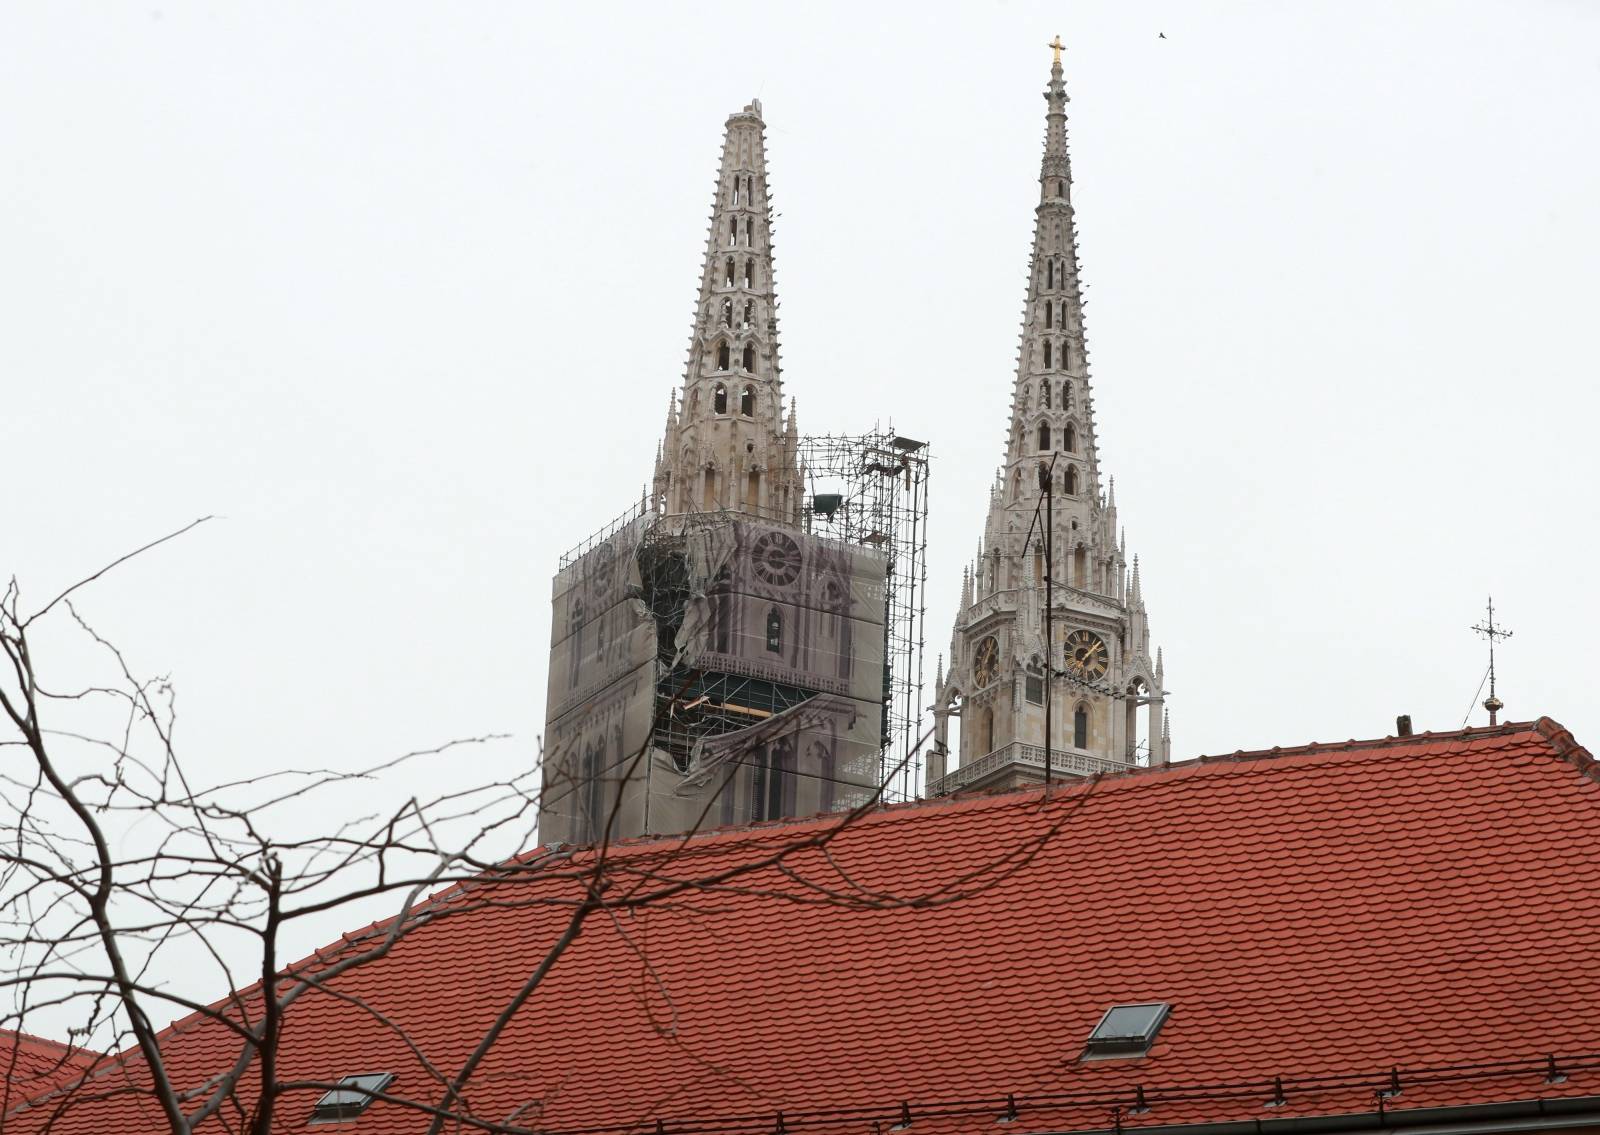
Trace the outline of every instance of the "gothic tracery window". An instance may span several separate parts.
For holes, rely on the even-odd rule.
[[[725,341],[720,341],[718,345],[717,354],[717,369],[724,372],[730,368],[730,345]]]
[[[742,357],[742,367],[745,372],[750,373],[754,372],[755,352],[753,344],[746,344],[743,350]]]
[[[1048,369],[1053,366],[1052,355],[1053,350],[1051,341],[1046,340],[1043,345],[1044,368]]]
[[[1050,437],[1051,431],[1048,423],[1041,422],[1038,428],[1038,449],[1042,452],[1048,452],[1050,449]]]
[[[1044,681],[1042,668],[1036,656],[1029,663],[1025,676],[1025,696],[1027,701],[1032,704],[1042,704],[1044,699]]]
[[[766,622],[766,650],[775,653],[781,653],[782,647],[782,618],[781,613],[777,607],[773,606],[769,611]]]
[[[740,412],[743,416],[754,416],[755,392],[753,385],[746,385],[741,393]]]
[[[713,391],[713,412],[720,415],[727,413],[727,390],[725,384],[717,383]]]
[[[1073,744],[1075,748],[1086,749],[1088,737],[1088,711],[1086,705],[1080,704],[1075,710],[1073,720]]]
[[[1069,465],[1066,471],[1065,486],[1065,492],[1074,496],[1078,491],[1078,471],[1076,465]]]
[[[1068,452],[1076,452],[1076,432],[1075,427],[1072,423],[1068,423],[1065,428],[1064,437],[1064,449]]]

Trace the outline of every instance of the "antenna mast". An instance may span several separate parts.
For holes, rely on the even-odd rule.
[[[1489,694],[1483,705],[1489,714],[1489,723],[1492,727],[1497,724],[1497,714],[1504,706],[1496,694],[1495,646],[1497,640],[1511,637],[1513,632],[1495,625],[1492,595],[1488,599],[1486,621],[1470,628],[1475,632],[1487,638],[1489,645],[1489,668],[1488,672]]]

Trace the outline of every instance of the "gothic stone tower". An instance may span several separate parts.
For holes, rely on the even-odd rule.
[[[731,510],[792,525],[798,522],[803,493],[796,455],[796,424],[792,405],[785,425],[777,337],[777,321],[763,124],[759,100],[728,119],[681,404],[673,397],[653,482],[655,510],[674,515]]]
[[[1119,532],[1113,484],[1101,482],[1088,371],[1066,132],[1066,96],[1058,40],[1048,88],[1045,145],[1019,361],[1013,389],[1004,463],[991,490],[988,516],[975,560],[965,573],[947,672],[937,680],[935,751],[929,762],[928,794],[1031,783],[1044,777],[1046,705],[1051,714],[1051,766],[1055,775],[1079,775],[1128,767],[1143,757],[1160,764],[1169,753],[1170,733],[1164,713],[1163,666],[1159,651],[1153,659],[1137,558],[1129,573],[1125,541]],[[947,726],[951,714],[961,719],[959,765],[949,769]],[[1148,712],[1147,754],[1135,751],[1139,709]],[[1051,617],[1046,620],[1047,525],[1051,539]]]
[[[885,563],[882,553],[810,533],[794,408],[783,411],[764,130],[758,101],[728,118],[683,389],[672,396],[650,490],[636,513],[565,561],[555,581],[540,828],[545,841],[585,842],[849,808],[872,795],[884,733]]]

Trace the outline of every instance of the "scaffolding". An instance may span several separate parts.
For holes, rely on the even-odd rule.
[[[802,530],[819,543],[843,549],[867,549],[884,562],[884,655],[881,708],[876,755],[869,752],[884,802],[898,802],[921,797],[923,767],[918,742],[923,710],[929,452],[926,444],[897,434],[892,427],[857,435],[813,435],[798,439],[798,453],[807,486],[798,519]],[[751,728],[817,698],[818,712],[826,712],[848,693],[844,682],[816,673],[799,686],[793,673],[752,660],[720,654],[713,669],[703,670],[677,656],[677,639],[694,593],[716,595],[722,581],[696,578],[688,554],[693,531],[746,519],[791,526],[795,515],[765,517],[750,507],[670,515],[658,514],[645,497],[561,558],[563,571],[641,519],[636,553],[637,593],[656,626],[657,674],[652,730],[656,746],[669,754],[681,773],[690,772],[696,746],[717,736]],[[841,791],[858,789],[874,772],[870,767],[838,784]]]
[[[683,662],[678,656],[677,641],[696,583],[688,554],[685,517],[674,524],[657,524],[646,535],[638,552],[642,597],[656,624],[658,672],[653,731],[656,746],[670,754],[679,772],[689,772],[695,744],[703,739],[749,728],[811,698],[819,692],[752,671],[754,666],[722,656],[712,671]],[[707,594],[715,595],[719,584],[711,580]],[[689,523],[704,522],[705,514],[697,514]]]
[[[807,483],[807,499],[801,522],[809,533],[879,550],[886,560],[884,713],[879,779],[886,802],[917,799],[922,793],[922,760],[917,742],[923,707],[929,455],[928,445],[896,433],[892,425],[859,435],[817,435],[800,438],[799,455]]]

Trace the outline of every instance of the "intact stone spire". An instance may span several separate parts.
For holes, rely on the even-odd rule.
[[[1004,468],[1005,505],[1026,504],[1030,509],[1040,494],[1044,466],[1056,453],[1056,491],[1099,498],[1100,479],[1090,404],[1086,350],[1066,127],[1067,96],[1060,62],[1054,63],[1045,95],[1047,106],[1044,154],[1041,163],[1029,281]]]
[[[929,766],[929,793],[1013,785],[1043,778],[1047,764],[1053,776],[1086,774],[1166,759],[1163,692],[1150,654],[1140,571],[1128,562],[1112,483],[1102,483],[1090,384],[1067,131],[1067,100],[1058,40],[1046,90],[1045,135],[1020,345],[1010,398],[1006,440],[974,570],[965,582],[953,636],[949,668],[936,705],[936,745]],[[960,719],[960,766],[948,771],[948,723]],[[1041,618],[1049,588],[1051,642],[1044,642]]]
[[[727,120],[685,377],[675,419],[667,426],[664,456],[653,479],[656,511],[666,514],[727,511],[756,515],[788,524],[796,523],[802,498],[796,455],[798,431],[792,404],[785,422],[778,342],[769,190],[760,101],[754,100]]]

